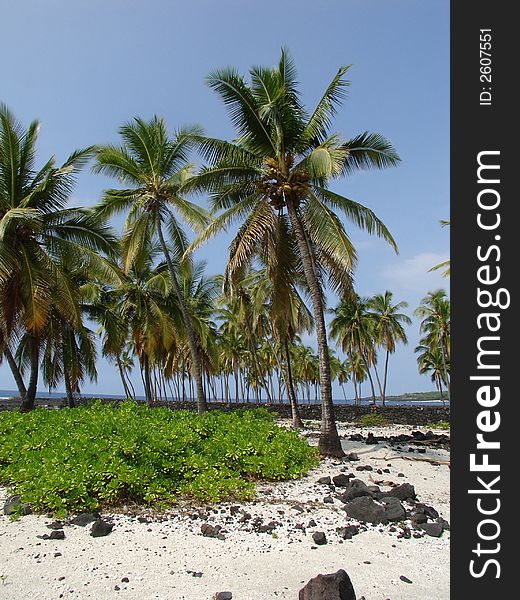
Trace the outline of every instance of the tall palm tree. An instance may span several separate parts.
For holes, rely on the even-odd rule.
[[[117,363],[126,395],[130,391],[123,373],[122,358],[130,343],[139,362],[146,401],[151,404],[158,399],[154,385],[154,371],[157,366],[163,369],[167,354],[179,344],[178,333],[182,320],[178,310],[171,307],[172,287],[170,277],[165,264],[156,264],[156,258],[161,251],[158,245],[152,247],[143,245],[134,256],[131,264],[126,265],[127,272],[121,272],[120,283],[116,286],[106,286],[91,284],[90,303],[87,308],[89,315],[99,323],[102,336],[102,354]],[[127,237],[125,234],[120,244],[122,255],[126,256]]]
[[[337,373],[337,378],[344,397],[345,402],[347,402],[347,398],[346,393],[344,388],[344,384],[353,378],[352,368],[347,360],[343,361],[338,360]]]
[[[343,454],[334,418],[327,339],[324,314],[323,280],[326,275],[336,289],[350,288],[350,276],[356,260],[356,252],[336,211],[340,211],[356,225],[385,239],[395,248],[395,244],[387,229],[371,210],[330,190],[330,182],[358,169],[381,168],[396,165],[399,159],[390,143],[380,135],[366,132],[347,140],[329,132],[332,120],[348,86],[344,78],[347,68],[341,66],[313,111],[307,112],[301,102],[294,65],[284,49],[276,68],[254,67],[250,70],[251,84],[231,68],[211,72],[207,80],[209,86],[217,92],[227,107],[237,133],[236,141],[230,142],[199,136],[197,140],[201,154],[210,162],[186,187],[211,192],[213,212],[223,211],[197,240],[194,248],[238,219],[243,223],[230,247],[228,266],[230,272],[240,271],[252,258],[265,250],[265,237],[275,228],[277,214],[286,213],[297,245],[312,303],[319,356],[319,376],[322,405],[322,425],[319,446],[322,455],[339,456]]]
[[[103,277],[96,279],[96,273],[94,269],[83,270],[70,256],[62,256],[60,261],[63,272],[67,274],[71,283],[77,294],[81,312],[79,321],[73,327],[53,306],[42,339],[42,359],[41,364],[44,383],[51,389],[55,389],[62,380],[64,382],[67,401],[69,407],[75,407],[74,394],[80,392],[80,387],[86,378],[92,381],[97,381],[96,359],[97,355],[94,334],[85,324],[84,315],[88,315],[88,305],[92,282],[100,283]],[[19,346],[19,353],[23,352]]]
[[[358,405],[361,401],[361,385],[367,378],[367,371],[366,364],[358,351],[351,351],[346,360],[347,368],[350,372],[354,388],[355,401]]]
[[[368,377],[371,388],[372,398],[372,403],[376,404],[375,387],[370,367],[376,368],[376,361],[374,319],[368,311],[368,299],[351,295],[342,299],[336,308],[331,311],[334,315],[329,324],[331,336],[347,356],[357,353],[365,365],[365,372]]]
[[[93,269],[106,280],[117,281],[117,274],[102,256],[115,254],[115,242],[107,225],[89,210],[66,207],[74,186],[76,174],[92,155],[93,147],[73,152],[62,166],[56,166],[53,157],[37,170],[35,163],[39,122],[33,121],[26,130],[15,119],[4,105],[0,105],[0,323],[2,350],[14,376],[22,401],[22,410],[29,410],[34,407],[42,347],[46,329],[53,313],[74,329],[82,323],[77,289],[63,265],[63,259],[83,270]],[[28,365],[29,376],[26,384],[16,355],[15,345],[23,338],[23,357]]]
[[[192,135],[201,133],[198,128],[187,128],[179,130],[172,138],[168,137],[165,121],[155,116],[148,122],[138,118],[120,127],[119,132],[122,139],[122,146],[107,145],[98,150],[95,171],[117,178],[127,188],[106,190],[97,210],[105,218],[122,211],[128,211],[124,226],[124,234],[127,238],[126,253],[124,257],[124,268],[128,269],[134,257],[143,245],[148,246],[158,240],[161,247],[185,326],[191,357],[191,367],[196,386],[198,413],[206,411],[206,399],[203,386],[202,367],[197,338],[176,274],[175,266],[184,254],[187,246],[187,239],[178,218],[197,232],[207,224],[206,212],[180,195],[179,188],[190,177],[191,167],[187,160],[193,144]],[[170,250],[162,227],[166,228],[173,254]]]
[[[421,319],[420,332],[425,335],[420,341],[421,345],[425,345],[432,350],[439,348],[440,354],[444,367],[444,373],[443,378],[450,391],[450,376],[449,372],[450,356],[451,306],[445,290],[440,289],[429,293],[422,299],[419,307],[415,310],[414,314]]]
[[[253,287],[253,295],[256,305],[260,304],[266,308],[271,326],[271,335],[275,341],[275,346],[280,348],[283,358],[285,386],[291,406],[293,428],[301,429],[304,425],[300,415],[295,390],[292,370],[290,346],[298,335],[305,331],[309,333],[313,330],[313,319],[310,313],[297,289],[298,280],[302,278],[297,271],[296,255],[292,249],[286,223],[283,218],[279,216],[279,225],[283,233],[278,243],[273,244],[272,252],[268,252],[268,260],[264,268],[255,274],[256,280]]]
[[[215,303],[219,289],[222,285],[221,276],[208,276],[205,272],[206,263],[202,261],[194,262],[184,261],[176,268],[176,274],[187,311],[195,332],[198,345],[198,351],[206,376],[206,382],[211,389],[212,384],[211,377],[218,361],[218,353],[216,344],[217,326],[214,321]],[[177,334],[180,344],[179,350],[186,355],[183,361],[184,365],[191,366],[191,355],[187,333],[182,322],[177,325]],[[175,295],[173,295],[171,308],[172,314],[180,312]],[[174,371],[167,369],[166,375],[171,376]]]
[[[261,321],[259,313],[260,306],[253,306],[251,283],[252,283],[251,274],[240,281],[224,282],[224,294],[228,296],[227,302],[235,316],[237,326],[243,329],[246,334],[252,359],[252,369],[258,382],[264,389],[266,393],[268,402],[272,402],[270,391],[262,372],[258,356],[258,341],[261,337],[256,327]]]
[[[449,362],[446,364],[442,349],[438,346],[431,347],[421,344],[415,348],[415,352],[418,353],[417,362],[420,374],[430,374],[432,380],[435,384],[442,400],[443,404],[445,403],[443,392],[443,382],[447,387],[450,367]]]
[[[377,294],[368,300],[367,307],[374,320],[374,333],[376,342],[385,349],[385,358],[382,391],[382,404],[385,405],[389,355],[395,352],[397,342],[407,343],[407,337],[403,325],[411,325],[411,320],[406,314],[399,312],[408,306],[408,303],[403,301],[393,304],[393,293],[387,290],[384,294]]]
[[[75,407],[74,394],[80,392],[80,386],[87,377],[90,381],[97,381],[96,358],[96,350],[93,332],[82,323],[77,326],[73,327],[53,310],[42,341],[42,371],[44,383],[51,389],[55,389],[60,382],[64,382],[67,401],[69,407]]]
[[[244,387],[240,385],[242,367],[244,366],[244,358],[248,353],[247,349],[248,345],[246,338],[243,331],[240,326],[236,313],[230,305],[223,305],[217,312],[218,317],[221,322],[219,329],[219,355],[222,368],[227,381],[228,376],[232,375],[234,379],[235,387],[234,397],[236,402],[245,400],[244,395],[239,390]]]

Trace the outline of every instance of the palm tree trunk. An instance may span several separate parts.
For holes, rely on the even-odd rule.
[[[189,344],[192,361],[192,373],[195,380],[197,399],[197,413],[201,414],[207,410],[207,405],[203,387],[202,374],[202,368],[199,350],[197,344],[196,335],[186,308],[185,302],[179,286],[171,258],[163,236],[160,219],[158,217],[157,222],[157,230],[161,246],[167,265],[174,290],[178,300],[180,309],[186,330]]]
[[[127,398],[130,397],[129,389],[126,381],[120,357],[116,355],[116,361],[120,376],[124,389],[125,394]]]
[[[27,394],[27,390],[25,386],[24,382],[17,364],[10,350],[6,345],[4,349],[4,353],[16,383],[20,396],[22,403],[25,401]]]
[[[148,356],[145,352],[143,358],[144,385],[145,397],[146,401],[150,407],[151,404],[152,406],[153,400],[150,375],[150,368]]]
[[[451,384],[447,366],[448,351],[447,346],[446,335],[443,334],[441,341],[441,353],[443,360],[443,368],[446,379],[446,383],[447,387],[448,395],[451,396]]]
[[[343,384],[340,384],[341,389],[344,397],[345,403],[347,403],[347,398],[345,389]]]
[[[136,394],[134,386],[129,376],[127,376],[128,378],[128,382],[127,382],[130,387],[131,395],[132,400],[136,400]]]
[[[234,370],[235,386],[235,403],[238,403],[239,393],[239,379],[238,370],[235,366]]]
[[[246,393],[244,387],[244,373],[241,369],[240,376],[241,394],[242,398],[242,402],[244,402],[246,399]],[[249,398],[247,398],[247,402],[249,402]]]
[[[385,361],[384,374],[383,389],[383,393],[382,404],[385,405],[386,399],[387,374],[388,372],[389,355],[389,351],[387,349],[386,354]]]
[[[34,409],[37,387],[39,364],[39,346],[38,339],[32,335],[30,343],[30,375],[25,400],[22,401],[21,410],[23,412],[27,412]]]
[[[316,329],[319,363],[319,374],[322,408],[322,415],[321,432],[319,440],[319,450],[321,455],[339,457],[344,456],[336,425],[332,400],[332,395],[330,363],[324,314],[322,291],[317,276],[312,255],[303,226],[297,213],[293,198],[286,198],[286,203],[291,224],[296,236],[306,279],[310,292]]]
[[[383,391],[377,368],[377,367],[374,363],[374,370],[378,387],[380,395],[380,399],[382,403],[383,404],[384,404],[383,395]]]
[[[291,407],[292,419],[292,427],[296,429],[303,429],[304,425],[300,415],[293,384],[292,375],[290,354],[287,339],[285,337],[284,342],[285,361],[287,385],[286,386]]]
[[[65,388],[68,405],[69,408],[74,408],[75,404],[71,386],[69,377],[68,377],[66,373],[64,379],[65,384]]]
[[[361,355],[365,364],[369,381],[371,387],[372,403],[374,405],[376,404],[375,391],[375,389],[372,376],[369,365],[368,361],[365,356],[363,352],[361,352]]]
[[[261,372],[261,369],[256,348],[255,339],[249,319],[246,314],[244,321],[246,326],[246,330],[249,337],[251,350],[255,367],[256,374],[266,392],[269,403],[272,403],[272,398],[271,398],[269,389],[265,378]]]

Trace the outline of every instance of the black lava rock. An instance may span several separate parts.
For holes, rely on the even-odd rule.
[[[317,545],[323,545],[327,544],[327,539],[325,533],[320,531],[319,531],[312,533],[312,537],[314,541]]]
[[[443,527],[441,523],[433,522],[435,523],[424,523],[419,526],[428,535],[432,537],[441,537],[443,531]]]
[[[358,527],[354,525],[350,525],[345,527],[339,528],[337,530],[338,535],[343,539],[351,539],[355,534],[356,536],[359,532],[359,527]]]
[[[329,485],[331,484],[331,480],[330,476],[326,476],[319,478],[316,483],[322,485]]]
[[[100,514],[97,512],[83,512],[75,516],[70,522],[75,525],[81,526],[83,527],[101,518]]]
[[[385,508],[377,503],[371,498],[367,496],[363,496],[354,499],[345,505],[345,510],[348,516],[354,519],[374,524],[384,523],[387,522],[387,518],[385,514]]]
[[[415,499],[416,495],[414,486],[408,483],[405,483],[395,487],[383,495],[388,496],[395,497],[402,501],[410,499]]]
[[[356,600],[356,595],[351,581],[347,573],[342,568],[335,573],[323,575],[321,574],[309,581],[299,592],[298,600]]]
[[[381,500],[385,507],[385,517],[390,521],[398,521],[402,520],[406,518],[406,512],[403,506],[398,498],[394,497],[388,497]]]
[[[102,519],[98,519],[93,522],[90,533],[91,537],[101,537],[110,534],[113,529],[113,524],[106,521]]]
[[[340,473],[332,478],[332,481],[336,487],[347,487],[349,484],[351,476],[347,475],[343,473]]]
[[[358,479],[352,479],[346,487],[345,491],[340,497],[341,501],[345,503],[350,501],[356,498],[364,496],[372,496],[372,492],[369,490],[367,485],[362,481]]]

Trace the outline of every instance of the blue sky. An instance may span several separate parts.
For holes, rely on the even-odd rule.
[[[360,256],[355,278],[357,292],[364,296],[390,289],[396,299],[410,302],[410,314],[427,291],[450,285],[436,273],[428,273],[429,267],[449,257],[449,233],[437,223],[449,217],[449,0],[297,0],[250,2],[226,0],[90,0],[86,2],[24,0],[4,4],[1,11],[3,25],[0,46],[3,63],[0,97],[24,124],[37,117],[41,122],[39,153],[41,161],[54,153],[60,162],[75,148],[117,141],[117,127],[136,115],[147,118],[155,114],[163,116],[172,129],[183,124],[200,123],[211,136],[231,138],[234,130],[218,97],[204,85],[204,77],[215,68],[232,65],[245,74],[250,65],[275,65],[281,46],[287,47],[295,60],[306,105],[314,105],[340,64],[351,64],[349,97],[335,120],[335,130],[349,138],[367,129],[389,137],[403,160],[397,169],[375,172],[360,172],[334,185],[335,190],[373,209],[391,230],[401,251],[397,257],[387,245],[348,226]],[[392,359],[388,388],[390,393],[434,389],[428,377],[418,375],[413,350],[419,338],[416,321],[408,330],[409,346],[400,349]],[[96,202],[102,190],[115,182],[87,171],[81,175],[72,203],[90,205]],[[223,234],[201,249],[197,257],[207,260],[210,273],[222,271],[229,237]],[[100,359],[98,384],[85,384],[85,392],[120,393],[121,387],[115,369]],[[0,389],[14,389],[14,382],[6,364],[0,366]],[[134,377],[137,388],[141,386],[137,372]]]

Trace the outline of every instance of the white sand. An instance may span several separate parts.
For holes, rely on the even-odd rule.
[[[447,450],[428,450],[426,454],[399,452],[383,444],[369,446],[359,442],[345,441],[345,450],[359,454],[360,462],[349,463],[327,460],[302,480],[260,486],[257,502],[240,505],[254,517],[261,516],[266,524],[273,520],[281,523],[273,534],[252,532],[250,523],[226,522],[231,504],[216,506],[208,522],[222,525],[227,531],[225,540],[203,537],[200,532],[201,519],[191,520],[181,509],[153,523],[140,523],[130,515],[102,515],[115,521],[114,531],[106,537],[93,538],[89,535],[90,527],[64,526],[66,540],[41,540],[36,537],[51,531],[45,526],[53,520],[44,516],[29,515],[14,522],[0,515],[0,598],[12,600],[53,600],[59,598],[109,600],[117,598],[144,600],[210,600],[216,591],[232,591],[234,600],[298,599],[298,592],[309,579],[320,573],[331,573],[342,567],[349,573],[358,597],[373,600],[447,600],[449,596],[449,532],[445,531],[441,538],[397,539],[398,530],[390,533],[390,525],[372,527],[344,542],[337,534],[335,528],[356,522],[348,521],[339,499],[332,505],[321,502],[331,490],[315,483],[320,476],[338,474],[344,466],[369,485],[381,480],[414,484],[419,500],[436,508],[441,516],[449,520],[449,467],[421,461],[408,461],[398,457],[449,459]],[[376,435],[410,433],[413,427],[370,429]],[[315,546],[311,536],[314,531],[325,531],[328,541],[327,545]],[[372,465],[374,472],[355,472],[356,465]],[[317,526],[301,530],[293,527],[298,524],[307,525],[312,518]],[[0,489],[0,507],[8,494],[7,490]],[[291,507],[296,503],[307,509],[303,514]],[[390,474],[376,474],[378,468],[390,468]],[[367,432],[350,426],[346,433]],[[412,580],[411,584],[400,581],[401,574]],[[202,577],[194,577],[191,572],[202,572]],[[405,477],[396,477],[400,471]]]

